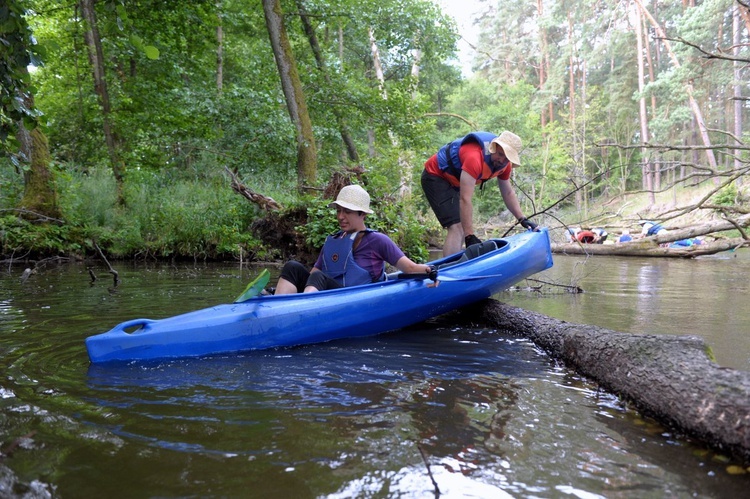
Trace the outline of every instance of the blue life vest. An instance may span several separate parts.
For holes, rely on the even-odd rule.
[[[486,178],[481,177],[476,180],[487,180],[497,173],[505,169],[509,163],[507,159],[498,169],[493,166],[489,149],[489,143],[498,136],[488,132],[478,131],[469,134],[460,139],[455,140],[447,144],[440,149],[437,154],[438,167],[443,171],[457,178],[460,178],[461,172],[461,163],[459,157],[459,150],[461,146],[469,142],[473,142],[477,143],[483,147],[484,163],[490,167],[491,174]]]
[[[647,236],[650,236],[655,235],[660,231],[664,229],[665,228],[661,225],[655,222],[646,222],[648,223],[652,223],[652,225],[647,231]]]
[[[341,285],[345,287],[365,284],[373,282],[373,278],[370,272],[360,266],[355,262],[353,252],[353,246],[357,236],[360,233],[356,232],[348,236],[344,235],[343,230],[327,238],[322,249],[323,259],[323,271],[330,277],[335,280]],[[365,229],[363,236],[364,238],[367,232],[375,232],[370,229]]]

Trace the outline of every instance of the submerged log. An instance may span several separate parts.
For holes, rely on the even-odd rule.
[[[639,411],[667,426],[746,463],[750,463],[750,372],[724,368],[715,363],[708,345],[701,338],[693,336],[672,336],[623,333],[594,326],[570,323],[491,300],[487,300],[476,305],[480,309],[466,310],[473,318],[480,316],[493,327],[529,338],[549,354],[597,383],[606,390],[633,404]]]

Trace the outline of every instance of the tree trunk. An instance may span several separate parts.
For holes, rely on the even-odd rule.
[[[733,63],[734,78],[733,93],[734,138],[736,145],[742,145],[740,141],[743,133],[742,114],[743,109],[742,90],[742,70],[744,65],[737,59]],[[741,15],[742,7],[735,5],[733,11],[733,56],[739,60],[741,52],[742,33],[741,32]],[[741,151],[738,149],[734,151],[734,163],[733,168],[736,169],[742,168]],[[741,186],[741,178],[737,180],[737,185]]]
[[[548,76],[549,62],[549,50],[547,38],[547,31],[546,26],[540,25],[539,28],[540,53],[539,72],[539,89],[541,94],[545,93]],[[552,122],[553,118],[551,104],[551,100],[547,99],[548,101],[547,105],[543,106],[540,113],[541,117],[541,125],[543,133],[547,124]],[[544,6],[542,0],[537,0],[537,19],[543,19],[544,15]]]
[[[315,57],[317,67],[322,74],[328,86],[331,87],[331,83],[319,43],[314,29],[305,10],[301,0],[297,0],[297,7],[304,30],[310,44]],[[350,161],[359,161],[359,158],[356,146],[347,125],[343,114],[338,107],[332,106],[331,111],[336,119],[341,137],[347,152],[347,156]]]
[[[221,12],[222,6],[220,0],[217,5],[218,15],[218,21],[216,31],[217,44],[216,57],[217,62],[216,79],[217,93],[221,95],[223,88],[223,77],[224,57],[223,52],[224,44],[223,40],[224,36],[223,31],[223,17]]]
[[[80,0],[80,6],[83,17],[86,23],[86,28],[84,32],[84,37],[88,50],[89,60],[92,66],[95,92],[98,97],[102,110],[104,135],[117,187],[118,204],[125,204],[123,188],[125,166],[119,155],[119,139],[110,122],[111,108],[105,73],[104,57],[98,27],[96,14],[93,0]]]
[[[304,186],[314,185],[317,173],[317,154],[311,119],[308,112],[300,78],[297,69],[290,42],[287,35],[283,21],[283,14],[279,0],[262,0],[263,8],[270,41],[279,73],[282,87],[290,117],[296,129],[298,188],[302,190]]]
[[[405,153],[401,148],[397,137],[389,130],[388,134],[393,147],[399,149],[398,160],[399,169],[401,173],[399,192],[399,196],[403,198],[411,193],[411,176],[410,178],[411,167]],[[385,79],[378,47],[373,28],[369,26],[368,32],[375,73],[379,83],[383,100],[388,101],[388,96],[385,84]]]
[[[703,143],[707,148],[705,152],[710,167],[716,171],[717,165],[713,150],[711,148],[711,142],[708,133],[708,129],[699,106],[694,96],[692,79],[685,82],[685,91],[687,95],[690,108],[696,121]],[[662,40],[675,68],[680,68],[681,66],[676,56],[672,50],[667,37],[664,31],[658,23],[643,5],[642,0],[635,0],[643,14],[647,17],[659,36]]]
[[[572,13],[568,12],[567,16],[568,24],[568,42],[570,49],[568,56],[569,66],[568,75],[569,121],[569,128],[574,132],[571,133],[573,162],[573,169],[572,173],[574,185],[583,186],[585,182],[585,165],[582,164],[579,154],[576,127],[575,78],[575,43],[573,37],[574,32],[573,28]],[[575,191],[576,208],[586,213],[584,206],[586,199],[586,192],[585,188],[580,188]]]
[[[640,94],[639,101],[639,119],[641,136],[640,141],[643,146],[641,149],[642,159],[642,186],[649,194],[649,205],[655,204],[654,183],[654,178],[652,166],[648,149],[644,146],[649,142],[648,121],[647,108],[645,99],[643,92],[645,85],[645,73],[643,57],[644,52],[643,43],[643,31],[642,26],[643,22],[640,10],[636,6],[636,13],[634,23],[636,30],[636,40],[638,79],[638,89]]]
[[[20,140],[24,149],[24,153],[30,160],[30,168],[25,174],[25,185],[24,192],[20,205],[25,210],[34,214],[53,219],[59,219],[63,217],[58,201],[53,174],[49,167],[51,161],[47,139],[39,127],[29,132],[23,127],[23,123],[19,123],[19,135],[26,136]]]
[[[617,332],[589,325],[573,324],[491,300],[485,300],[460,312],[475,321],[479,317],[493,327],[529,338],[550,355],[592,380],[608,391],[630,402],[645,415],[654,418],[663,424],[745,462],[750,461],[750,372],[724,368],[716,364],[711,357],[710,348],[702,339],[694,336],[663,336]]]

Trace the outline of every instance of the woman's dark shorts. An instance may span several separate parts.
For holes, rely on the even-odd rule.
[[[303,264],[292,260],[285,263],[280,273],[280,276],[296,286],[298,293],[302,293],[307,286],[312,286],[320,291],[330,289],[335,289],[341,287],[338,282],[328,276],[323,272],[309,272]]]

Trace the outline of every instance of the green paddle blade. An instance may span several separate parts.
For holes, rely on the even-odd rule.
[[[270,272],[266,269],[264,269],[257,278],[250,282],[246,288],[234,301],[234,303],[240,303],[259,295],[267,285],[270,279]]]

